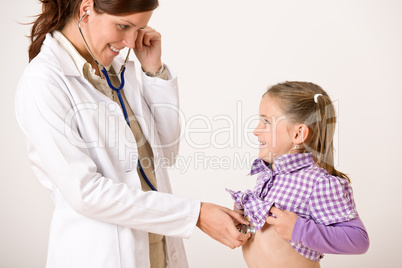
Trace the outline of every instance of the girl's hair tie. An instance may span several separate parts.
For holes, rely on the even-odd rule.
[[[315,93],[314,98],[315,103],[318,103],[318,97],[323,95],[321,94],[316,94]]]

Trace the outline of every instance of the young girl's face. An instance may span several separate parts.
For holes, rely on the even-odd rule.
[[[286,118],[286,117],[280,109],[276,101],[267,94],[262,97],[259,109],[260,120],[258,125],[253,134],[258,137],[259,144],[259,158],[263,159],[265,162],[272,163],[277,156],[290,153],[290,152],[294,145],[291,135],[291,125]]]

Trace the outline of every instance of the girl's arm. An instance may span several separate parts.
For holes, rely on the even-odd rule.
[[[281,210],[273,206],[270,211],[270,212],[276,216],[270,216],[266,218],[266,222],[274,227],[277,232],[282,238],[293,242],[302,244],[314,250],[325,253],[334,254],[363,254],[369,249],[369,238],[364,226],[360,218],[356,218],[349,221],[331,224],[329,225],[319,224],[311,220],[306,219],[299,216],[293,212]]]
[[[369,245],[369,238],[365,228],[360,218],[356,218],[347,222],[343,222],[332,224],[327,226],[315,223],[313,220],[308,220],[301,217],[298,217],[294,226],[291,238],[291,242],[300,243],[310,248],[324,253],[335,254],[362,254],[368,251]]]

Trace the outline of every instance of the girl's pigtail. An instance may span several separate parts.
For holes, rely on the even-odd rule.
[[[316,159],[318,165],[326,169],[328,173],[345,179],[349,182],[351,182],[347,175],[343,173],[336,170],[334,166],[334,149],[333,138],[335,133],[336,123],[336,114],[334,106],[330,98],[326,94],[318,97],[316,105],[317,109],[316,111],[317,115],[316,122],[317,125],[315,129],[318,136],[316,140],[317,152]]]

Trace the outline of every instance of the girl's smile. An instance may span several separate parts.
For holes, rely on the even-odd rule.
[[[268,95],[264,95],[262,98],[259,109],[260,119],[258,126],[254,131],[254,135],[258,137],[259,145],[259,157],[269,163],[273,163],[275,157],[289,153],[293,147],[294,143],[291,137],[291,128],[292,124],[290,124],[284,115],[275,99]]]

